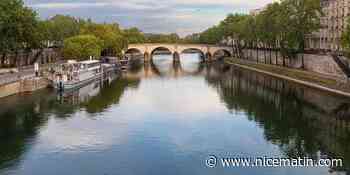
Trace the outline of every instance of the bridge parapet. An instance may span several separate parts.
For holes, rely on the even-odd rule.
[[[218,51],[222,50],[230,55],[234,54],[233,53],[232,48],[227,46],[222,46],[203,44],[179,44],[159,43],[144,43],[140,44],[130,44],[128,47],[128,51],[132,49],[138,50],[141,53],[145,55],[151,55],[155,50],[159,48],[163,48],[168,49],[171,53],[172,54],[180,54],[189,49],[193,49],[201,51],[204,56],[207,57],[211,57],[215,55]]]

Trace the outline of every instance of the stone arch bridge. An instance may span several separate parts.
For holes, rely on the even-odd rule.
[[[179,55],[184,52],[187,51],[191,50],[195,50],[201,53],[204,60],[205,61],[212,61],[219,58],[214,56],[220,53],[221,53],[221,56],[224,52],[225,56],[231,56],[233,53],[232,48],[227,46],[208,45],[204,44],[170,44],[146,43],[144,44],[130,44],[126,53],[128,53],[134,51],[138,52],[144,55],[144,57],[145,61],[149,61],[151,59],[154,52],[160,49],[164,50],[168,50],[173,56],[174,60],[175,61],[179,60]]]

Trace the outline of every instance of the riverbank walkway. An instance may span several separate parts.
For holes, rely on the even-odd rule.
[[[34,65],[28,65],[30,66],[25,66],[17,68],[7,68],[1,69],[0,67],[0,86],[8,84],[25,79],[29,79],[35,77]],[[62,61],[58,61],[54,63],[42,64],[40,66],[40,72],[42,72],[46,70],[55,64],[58,64]]]
[[[31,78],[35,76],[34,67],[24,67],[26,68],[16,69],[12,69],[8,72],[6,69],[6,73],[1,73],[0,76],[0,86],[3,85],[15,82],[20,80],[23,79]]]

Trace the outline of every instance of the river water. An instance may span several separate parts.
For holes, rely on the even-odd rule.
[[[255,175],[344,174],[350,174],[350,100],[305,87],[275,78],[219,63],[213,64],[200,64],[198,54],[183,54],[181,58],[181,64],[172,64],[171,56],[163,55],[154,56],[153,64],[135,65],[123,76],[111,82],[97,82],[76,91],[59,95],[51,90],[45,90],[31,94],[17,95],[0,100],[0,175],[78,175],[139,175],[148,174],[157,175],[204,174]],[[323,158],[337,158],[342,159],[343,166],[315,167],[222,167],[220,158],[228,157],[245,158],[265,157],[288,158],[307,157],[316,159]],[[217,167],[207,167],[206,159],[214,154],[217,159]]]

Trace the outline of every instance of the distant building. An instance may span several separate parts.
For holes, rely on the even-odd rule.
[[[265,6],[264,8],[260,8],[254,9],[249,12],[250,15],[255,16],[259,14],[260,13],[265,10]]]
[[[324,15],[321,19],[321,29],[317,32],[312,33],[314,34],[309,35],[307,39],[308,43],[307,44],[308,48],[313,49],[317,49],[333,51],[341,51],[341,36],[347,25],[347,20],[350,15],[350,0],[321,0],[321,5]]]

